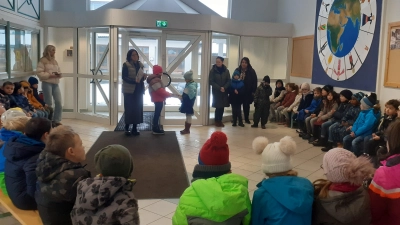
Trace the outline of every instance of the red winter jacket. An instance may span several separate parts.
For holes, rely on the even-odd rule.
[[[161,81],[160,76],[154,74],[149,76],[148,75],[147,82],[149,85],[149,92],[151,97],[151,101],[154,102],[164,102],[166,99],[167,98],[171,96],[171,94],[165,90],[165,88]]]
[[[282,106],[287,107],[291,106],[295,100],[297,94],[293,91],[291,92],[287,92],[282,103]]]

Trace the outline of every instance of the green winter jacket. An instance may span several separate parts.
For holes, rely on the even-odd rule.
[[[251,204],[248,192],[248,180],[243,176],[235,174],[228,174],[217,177],[206,179],[200,179],[193,182],[191,186],[186,189],[180,199],[179,204],[173,217],[173,225],[189,225],[193,224],[216,225],[249,225],[251,217]]]

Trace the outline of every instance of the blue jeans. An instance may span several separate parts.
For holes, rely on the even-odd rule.
[[[42,110],[36,110],[37,117],[44,118],[48,118],[48,113],[46,111]]]
[[[321,125],[321,138],[326,138],[327,136],[328,134],[329,136],[329,129],[332,124],[334,124],[334,121],[329,120],[325,122]]]
[[[328,141],[330,142],[334,142],[333,139],[333,133],[335,129],[341,125],[341,123],[339,122],[337,122],[335,123],[329,127],[329,132]]]
[[[165,102],[154,102],[155,106],[155,111],[153,119],[153,129],[159,129],[159,120],[161,113],[164,103]]]
[[[42,88],[44,97],[44,101],[45,101],[47,105],[54,108],[54,112],[53,117],[53,121],[58,122],[60,122],[62,118],[62,101],[61,92],[58,84],[54,84],[45,82],[42,82]],[[54,107],[53,106],[53,97],[54,99]]]
[[[343,148],[349,150],[355,154],[356,156],[360,156],[363,152],[363,150],[362,146],[364,143],[364,138],[366,137],[360,136],[354,138],[349,135],[346,135],[343,139]]]

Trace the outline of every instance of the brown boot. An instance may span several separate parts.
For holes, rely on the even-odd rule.
[[[215,126],[218,127],[224,127],[224,124],[220,121],[215,121]]]
[[[191,124],[186,122],[185,122],[185,129],[180,131],[181,134],[190,134],[190,130]]]

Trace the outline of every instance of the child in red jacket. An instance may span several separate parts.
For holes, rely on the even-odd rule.
[[[164,105],[164,101],[169,97],[180,97],[166,91],[163,83],[162,82],[161,77],[163,73],[163,70],[161,66],[155,65],[153,67],[153,74],[149,76],[148,75],[147,82],[149,85],[148,89],[151,97],[151,101],[154,102],[155,106],[155,111],[153,119],[153,129],[152,127],[153,134],[164,134],[164,130],[160,129],[159,124],[159,120],[162,109]]]
[[[278,119],[277,117],[279,123],[277,123],[281,125],[286,124],[284,115],[283,115],[282,111],[286,108],[287,108],[294,102],[299,90],[298,86],[293,83],[289,83],[286,85],[288,85],[286,89],[287,92],[281,104],[277,109]],[[286,119],[288,119],[287,117]]]

